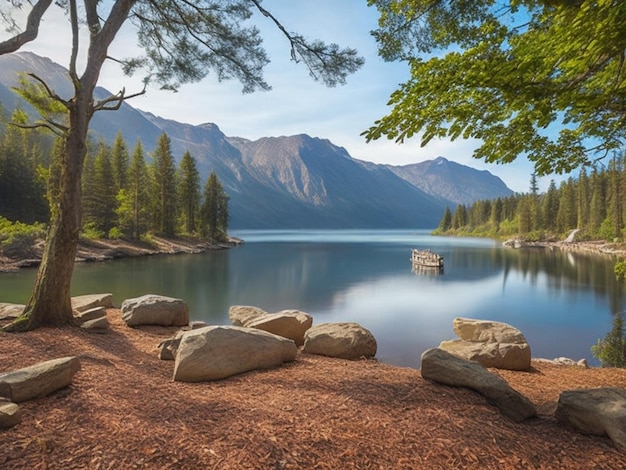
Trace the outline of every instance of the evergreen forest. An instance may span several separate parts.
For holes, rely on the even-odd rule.
[[[139,141],[133,149],[128,148],[120,131],[112,146],[103,141],[90,143],[82,175],[82,236],[88,238],[123,238],[131,240],[149,239],[152,234],[168,237],[183,236],[222,241],[226,238],[228,226],[228,196],[214,171],[202,185],[195,158],[188,152],[184,153],[177,166],[172,152],[170,140],[166,133],[161,134],[154,152],[147,155]],[[49,132],[27,128],[27,115],[17,108],[10,117],[10,122],[26,127],[9,124],[6,115],[0,124],[0,245],[9,255],[12,246],[30,243],[35,238],[44,237],[46,228],[51,216],[58,206],[58,182],[64,156],[63,140],[54,138]]]
[[[434,234],[467,235],[504,239],[513,237],[528,241],[562,239],[575,229],[580,229],[576,239],[601,239],[609,241],[622,241],[626,228],[624,224],[626,217],[626,153],[614,155],[608,164],[580,168],[577,178],[571,177],[557,185],[552,179],[546,192],[540,193],[536,174],[531,175],[528,193],[517,194],[504,198],[477,201],[470,205],[458,205],[452,211],[448,206]]]

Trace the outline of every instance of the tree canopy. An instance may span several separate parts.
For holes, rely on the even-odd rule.
[[[380,10],[379,28],[372,33],[378,42],[379,54],[386,60],[401,60],[409,62],[411,77],[390,96],[391,111],[364,133],[368,141],[385,136],[400,142],[417,135],[424,146],[434,138],[474,138],[482,142],[473,155],[488,162],[509,163],[522,154],[534,163],[536,174],[565,173],[601,158],[621,147],[626,136],[626,75],[624,68],[626,48],[626,2],[606,0],[475,0],[368,0],[369,5]]]

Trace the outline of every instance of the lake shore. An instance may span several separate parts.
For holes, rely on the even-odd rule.
[[[141,256],[167,255],[187,253],[199,253],[211,250],[222,250],[242,245],[244,241],[230,236],[226,242],[216,242],[202,241],[186,238],[177,238],[173,239],[153,236],[150,242],[116,239],[80,240],[76,260],[78,262],[95,262],[121,258]],[[26,252],[19,256],[9,257],[0,251],[0,273],[6,273],[15,272],[22,268],[37,267],[41,261],[45,241],[39,240]]]
[[[244,244],[243,240],[230,236],[226,242],[216,243],[183,238],[170,239],[156,236],[152,238],[151,243],[118,239],[104,239],[94,240],[80,239],[76,262],[94,262],[122,258],[140,256],[148,256],[186,253],[190,254],[213,250],[229,249]],[[512,249],[525,248],[532,248],[569,251],[610,256],[617,259],[626,258],[626,244],[596,240],[567,242],[561,241],[521,242],[521,246],[514,246],[515,240],[510,241]],[[19,257],[9,257],[0,251],[0,273],[6,273],[15,272],[22,268],[37,267],[41,260],[44,244],[43,240],[39,240],[28,252]]]

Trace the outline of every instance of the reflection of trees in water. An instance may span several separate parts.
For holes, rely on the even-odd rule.
[[[591,289],[598,297],[606,297],[609,301],[612,312],[617,312],[622,310],[624,291],[623,283],[616,281],[613,269],[613,261],[609,258],[598,255],[563,251],[558,249],[525,248],[514,250],[501,250],[505,273],[504,284],[509,272],[514,270],[520,272],[524,278],[529,278],[531,283],[536,284],[539,275],[545,274],[547,281],[547,285],[550,290],[575,292],[582,289]]]

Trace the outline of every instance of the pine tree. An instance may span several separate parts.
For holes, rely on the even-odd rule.
[[[123,138],[121,130],[117,135],[111,151],[111,160],[113,176],[113,185],[114,183],[116,193],[123,189],[125,189],[127,185],[129,158],[128,150],[125,142]]]
[[[175,235],[176,231],[176,214],[177,202],[176,179],[176,170],[173,157],[171,151],[171,141],[165,132],[158,139],[157,146],[153,154],[153,160],[152,171],[154,183],[154,209],[155,225],[158,231],[165,236],[171,237]]]
[[[118,217],[118,223],[123,233],[128,235],[137,240],[147,230],[148,222],[150,200],[148,184],[149,180],[149,173],[145,161],[143,147],[139,140],[133,152],[132,160],[128,172],[127,183],[127,187],[119,192],[117,197],[118,205],[117,213]]]
[[[201,233],[209,238],[213,240],[221,240],[225,238],[227,234],[229,216],[228,211],[228,198],[214,170],[209,176],[204,187],[204,198],[201,210]]]
[[[579,228],[587,228],[589,224],[590,212],[589,182],[585,167],[582,167],[579,174],[578,182],[577,201],[578,217],[577,224]]]
[[[459,203],[455,209],[452,220],[452,229],[459,229],[467,225],[467,210],[465,205]]]
[[[179,199],[181,210],[181,215],[185,231],[190,234],[196,231],[196,222],[199,212],[201,195],[200,194],[200,179],[195,160],[187,150],[183,155],[179,165]]]
[[[620,183],[621,165],[618,159],[614,156],[609,165],[609,185],[607,197],[608,201],[608,215],[610,219],[612,230],[611,238],[617,238],[621,237],[621,232],[623,223],[622,218],[622,199]]]
[[[604,177],[594,168],[591,178],[591,191],[590,212],[589,227],[592,235],[598,235],[602,223],[606,217],[605,190]]]
[[[104,236],[108,236],[109,232],[116,224],[117,219],[116,214],[117,201],[116,200],[116,190],[113,183],[113,170],[111,162],[111,154],[110,149],[105,142],[101,142],[98,147],[98,153],[92,162],[87,162],[83,181],[84,221],[92,229]]]
[[[446,209],[442,218],[439,225],[438,230],[441,232],[446,232],[451,228],[452,224],[452,214],[449,207],[450,206],[446,206]]]
[[[551,180],[547,191],[543,199],[543,211],[546,229],[553,232],[557,230],[557,221],[559,205],[559,196],[555,181]]]

